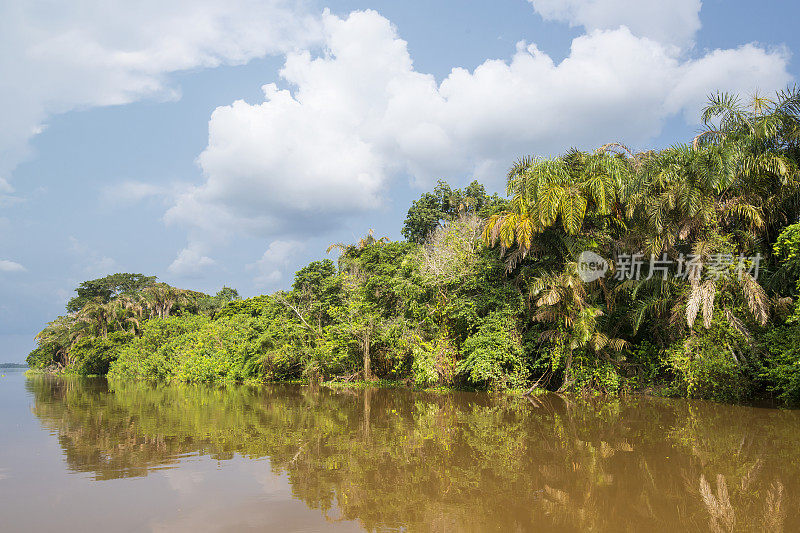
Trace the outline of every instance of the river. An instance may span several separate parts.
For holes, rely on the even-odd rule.
[[[260,387],[112,384],[100,379],[26,378],[21,371],[4,370],[0,384],[0,531],[15,531],[465,531],[647,531],[800,531],[800,411],[721,405],[706,402],[638,397],[585,400],[549,395],[529,399],[469,392],[432,393],[397,389],[337,390],[290,385]]]

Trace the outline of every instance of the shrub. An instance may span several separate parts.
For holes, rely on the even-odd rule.
[[[674,392],[689,397],[733,402],[746,400],[752,390],[753,380],[753,372],[744,355],[751,351],[744,338],[721,320],[715,320],[713,325],[709,330],[701,329],[698,325],[691,336],[681,343],[672,346],[666,352],[664,362],[675,374]]]
[[[70,352],[74,362],[71,366],[71,370],[82,375],[103,375],[107,373],[111,364],[117,357],[119,348],[123,346],[133,338],[133,334],[125,331],[118,331],[109,334],[107,338],[90,336],[79,339],[70,347]]]
[[[514,317],[508,314],[496,312],[489,315],[474,335],[467,338],[462,347],[463,360],[458,363],[457,372],[473,385],[495,388],[510,388],[522,385],[527,376],[523,358],[524,354],[520,337],[517,331]]]
[[[173,378],[175,374],[175,365],[173,361],[166,357],[162,350],[163,346],[175,340],[188,332],[195,331],[211,321],[205,316],[186,315],[163,318],[156,318],[146,321],[143,325],[141,336],[135,338],[127,344],[118,348],[116,360],[111,364],[108,373],[109,379],[141,379],[164,380]]]
[[[769,330],[760,340],[760,347],[764,357],[764,369],[761,375],[767,382],[767,388],[785,403],[792,405],[800,405],[800,325],[792,324]]]
[[[608,361],[601,360],[594,354],[587,354],[583,352],[575,352],[573,356],[572,365],[570,370],[571,384],[568,389],[584,394],[592,393],[618,394],[627,386],[627,380],[621,376],[616,365]]]
[[[436,354],[434,348],[431,343],[421,342],[413,346],[412,351],[413,360],[411,370],[411,376],[415,385],[419,387],[425,387],[437,383],[439,376],[436,367]]]

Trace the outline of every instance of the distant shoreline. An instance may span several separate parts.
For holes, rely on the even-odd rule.
[[[0,363],[0,369],[19,368],[28,368],[28,365],[24,363]]]

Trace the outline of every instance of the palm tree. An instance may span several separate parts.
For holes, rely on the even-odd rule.
[[[630,209],[639,211],[640,220],[646,220],[647,250],[654,253],[665,251],[676,252],[675,247],[689,248],[706,265],[714,254],[735,252],[753,254],[763,250],[769,256],[771,249],[759,246],[759,242],[772,242],[784,225],[797,219],[800,214],[800,173],[796,165],[800,135],[800,94],[795,88],[777,93],[774,99],[755,95],[747,105],[734,95],[720,93],[712,96],[703,114],[704,131],[695,138],[691,146],[677,146],[648,158],[643,174],[647,183]],[[719,277],[690,280],[684,303],[686,322],[691,328],[701,310],[704,327],[710,327],[716,301],[721,302],[724,316],[733,328],[750,337],[742,322],[732,311],[740,302],[758,324],[765,324],[770,314],[770,302],[765,290],[753,276],[746,272],[730,273]]]
[[[554,355],[551,359],[553,366],[563,365],[564,381],[561,388],[567,390],[573,383],[571,374],[574,351],[586,351],[605,357],[608,352],[621,352],[628,344],[623,339],[611,337],[604,332],[600,319],[605,313],[595,303],[600,299],[593,293],[602,289],[599,280],[586,284],[578,274],[576,262],[569,262],[561,273],[545,274],[533,280],[530,286],[530,296],[535,306],[531,320],[552,326],[541,334],[542,340],[548,341],[553,348]]]
[[[53,350],[54,360],[61,368],[68,366],[72,363],[70,352],[71,347],[80,339],[90,334],[91,329],[87,323],[76,319],[75,315],[69,315],[65,316],[61,316],[47,325],[36,337],[37,344],[41,347],[48,346]]]
[[[198,293],[173,287],[165,283],[159,283],[145,288],[141,290],[142,299],[142,303],[149,312],[151,316],[157,316],[161,318],[169,317],[172,309],[177,305],[186,305],[192,301],[192,296]]]
[[[622,224],[622,212],[619,204],[620,192],[629,180],[634,168],[632,158],[611,151],[621,145],[613,144],[590,154],[572,150],[563,157],[552,159],[522,158],[510,169],[507,178],[507,194],[511,199],[508,210],[490,217],[484,229],[483,236],[486,243],[493,246],[499,243],[502,253],[516,245],[516,252],[508,256],[510,270],[536,248],[535,236],[554,226],[560,220],[564,233],[569,236],[590,233],[605,223],[604,218],[616,218],[615,224]]]
[[[81,309],[75,316],[78,322],[82,322],[94,328],[95,331],[104,338],[108,338],[109,326],[113,327],[117,321],[115,310],[115,306],[113,302],[104,303],[101,298],[97,298],[84,305]]]
[[[640,236],[641,250],[648,254],[659,255],[664,252],[674,252],[676,245],[686,241],[705,242],[717,226],[722,215],[729,213],[737,214],[748,221],[751,227],[762,226],[761,214],[749,204],[733,201],[724,206],[717,201],[718,196],[733,185],[735,176],[735,155],[732,150],[722,147],[708,147],[694,148],[684,145],[678,145],[644,158],[636,188],[632,189],[626,203],[627,216],[637,224],[636,234]]]
[[[128,293],[120,296],[114,300],[115,311],[120,327],[122,327],[126,324],[130,324],[132,333],[137,333],[141,327],[141,322],[147,318],[146,314],[147,310],[146,302],[143,296],[139,293]]]
[[[374,237],[374,229],[369,229],[366,235],[358,240],[356,244],[346,244],[341,242],[333,243],[326,248],[326,253],[330,253],[332,250],[336,249],[340,251],[340,255],[338,261],[340,272],[349,269],[351,274],[355,275],[358,272],[352,271],[352,262],[347,259],[353,256],[360,251],[375,245],[391,242],[389,238],[385,236],[378,239]]]
[[[326,253],[330,253],[334,249],[338,249],[343,255],[355,250],[361,250],[370,246],[381,243],[386,243],[391,242],[389,238],[385,236],[378,239],[375,238],[374,233],[374,229],[369,229],[366,235],[360,239],[356,244],[346,244],[341,242],[333,243],[326,248]]]
[[[735,180],[721,198],[724,205],[741,203],[754,206],[764,217],[763,231],[769,239],[773,241],[782,226],[796,221],[800,212],[800,174],[797,163],[800,152],[800,90],[796,87],[775,93],[775,98],[768,98],[755,94],[746,105],[739,97],[724,92],[713,95],[703,113],[704,131],[695,138],[693,145],[723,147],[735,152]],[[731,228],[737,221],[732,217],[727,221]]]

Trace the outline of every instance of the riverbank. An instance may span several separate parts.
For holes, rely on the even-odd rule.
[[[576,400],[592,398],[599,399],[605,398],[610,399],[626,397],[631,398],[675,398],[675,395],[661,394],[653,388],[643,391],[610,395],[597,391],[585,391],[580,394],[573,392],[560,393],[541,388],[488,389],[468,386],[449,386],[443,385],[420,387],[406,381],[396,381],[384,379],[363,380],[351,379],[346,381],[336,380],[315,381],[299,379],[295,380],[273,381],[252,378],[241,382],[229,381],[218,381],[193,384],[203,386],[218,387],[243,386],[247,387],[300,386],[312,390],[322,388],[334,391],[351,391],[356,392],[379,389],[408,391],[434,394],[467,393],[482,393],[494,397],[535,398],[552,394],[566,399],[571,398]],[[110,385],[124,387],[142,385],[169,386],[192,385],[180,382],[166,382],[154,380],[131,380],[117,379],[107,380],[106,376],[98,375],[83,375],[68,371],[50,371],[38,369],[29,369],[24,373],[28,377],[33,378],[45,376],[68,380],[101,379],[108,381]],[[764,407],[778,407],[778,403],[763,401],[745,405],[756,405]]]
[[[244,299],[229,286],[212,295],[159,282],[151,275],[120,273],[80,283],[64,314],[46,325],[27,361],[33,369],[57,365],[82,374],[108,375],[110,379],[198,383],[353,379],[359,376],[409,383],[418,388],[449,387],[516,391],[534,386],[577,394],[622,394],[652,390],[663,394],[741,404],[769,400],[800,406],[800,150],[796,149],[800,91],[789,90],[749,107],[732,95],[711,97],[701,121],[723,128],[666,148],[635,153],[616,143],[550,158],[525,157],[510,165],[506,199],[490,193],[478,181],[456,190],[443,181],[410,204],[398,242],[368,232],[354,243],[334,243],[326,250],[339,252],[338,260],[318,259],[299,269],[285,290]]]

